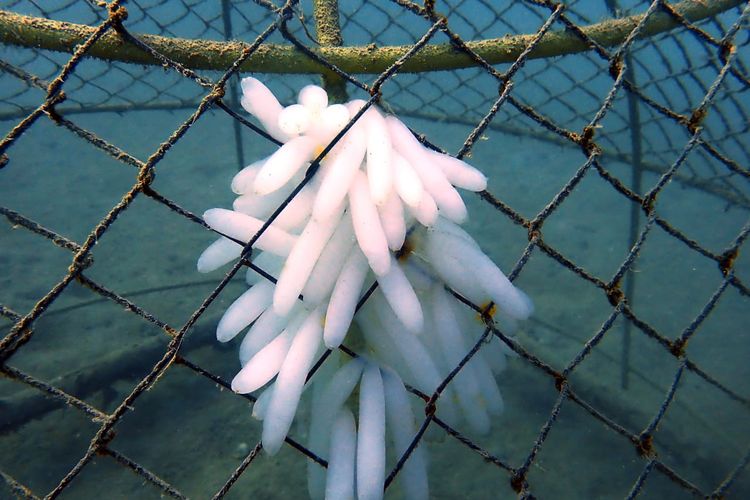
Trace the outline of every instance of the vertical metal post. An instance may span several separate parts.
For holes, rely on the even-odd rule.
[[[314,17],[316,25],[317,39],[321,46],[343,46],[343,39],[340,25],[338,0],[313,0]],[[348,100],[346,88],[346,81],[339,75],[330,71],[322,74],[323,85],[333,102],[343,103]]]
[[[642,186],[643,167],[642,162],[642,133],[638,98],[632,93],[627,93],[628,119],[630,127],[631,154],[632,158],[631,171],[631,187],[634,192],[640,193]],[[621,387],[626,390],[629,386],[630,360],[632,324],[627,321],[624,326],[621,348]],[[630,248],[634,245],[638,236],[641,220],[641,207],[633,203],[630,208],[629,242]],[[634,302],[635,298],[634,294],[636,277],[635,273],[630,272],[625,275],[624,292],[631,306]],[[625,56],[625,77],[632,85],[636,84],[632,55],[628,52]],[[617,0],[606,0],[607,7],[614,18],[620,16]]]
[[[642,186],[642,176],[643,172],[642,159],[642,139],[640,123],[639,103],[633,93],[628,93],[628,113],[630,125],[630,134],[632,154],[631,177],[631,187],[634,192],[640,193]],[[621,387],[627,390],[629,383],[629,373],[630,369],[629,362],[630,356],[632,323],[628,321],[624,325],[621,359]],[[641,215],[641,206],[631,202],[630,210],[629,243],[631,247],[635,244],[640,229]],[[636,276],[634,272],[628,272],[625,278],[625,296],[631,306],[634,302],[634,295]],[[635,77],[632,58],[629,54],[625,57],[626,67],[625,78],[635,85]]]
[[[238,171],[245,167],[243,142],[242,144],[241,126],[237,120],[233,120],[233,128],[235,144],[236,156],[238,164]],[[225,40],[229,40],[233,37],[231,19],[231,0],[222,0],[221,3],[223,24]],[[233,78],[228,84],[229,96],[229,102],[231,107],[236,109],[239,105],[239,97],[236,83]]]

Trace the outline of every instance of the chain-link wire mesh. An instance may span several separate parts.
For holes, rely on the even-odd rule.
[[[436,496],[499,497],[686,496],[745,497],[750,491],[750,413],[747,256],[741,252],[750,231],[748,120],[748,4],[728,1],[712,15],[694,19],[683,9],[703,2],[550,1],[340,2],[340,26],[344,45],[409,47],[382,72],[344,72],[321,55],[312,6],[307,3],[164,1],[2,1],[2,8],[19,14],[94,27],[72,54],[6,45],[0,57],[1,204],[4,219],[0,314],[6,323],[0,345],[3,494],[88,497],[106,490],[113,496],[302,496],[305,461],[326,462],[303,447],[304,430],[295,428],[278,458],[260,456],[259,425],[249,418],[248,397],[229,392],[229,352],[213,343],[211,330],[221,309],[243,286],[236,273],[252,263],[242,257],[222,279],[195,280],[193,261],[210,237],[196,211],[225,204],[231,172],[276,146],[239,109],[236,89],[242,63],[269,44],[296,45],[300,56],[324,65],[328,83],[345,81],[349,95],[379,104],[404,118],[426,144],[470,159],[490,177],[490,186],[470,203],[472,234],[535,300],[538,313],[513,337],[484,313],[474,346],[433,395],[414,393],[426,416],[405,457],[392,457],[387,491],[416,444],[432,448],[431,483]],[[489,437],[450,427],[439,418],[440,396],[466,362],[489,342],[502,342],[518,355],[499,382],[509,407]],[[220,71],[190,69],[149,46],[147,34],[194,39],[243,41],[244,52]],[[142,65],[87,57],[103,36],[118,35],[159,61],[160,65]],[[440,43],[474,62],[464,69],[406,72],[409,62]],[[525,33],[523,49],[506,64],[489,64],[470,42]],[[260,75],[285,103],[316,75]],[[539,59],[533,52],[556,32],[564,32],[587,49]],[[620,39],[605,45],[586,27],[612,17],[633,21]],[[671,28],[650,32],[656,20]],[[342,351],[356,357],[356,346]]]

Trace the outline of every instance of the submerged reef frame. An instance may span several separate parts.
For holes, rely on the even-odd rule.
[[[94,19],[85,26],[53,19],[71,4],[32,17],[0,9],[0,40],[33,59],[0,57],[1,78],[14,82],[0,117],[13,123],[0,141],[0,174],[31,168],[19,153],[26,137],[49,122],[134,170],[135,181],[79,241],[12,206],[0,206],[7,228],[47,240],[73,255],[63,276],[27,307],[13,296],[0,296],[0,313],[6,327],[0,339],[0,373],[22,390],[2,394],[3,431],[10,436],[33,420],[54,419],[61,406],[80,413],[96,427],[80,456],[48,488],[9,464],[0,464],[4,487],[20,497],[54,496],[85,490],[87,478],[101,462],[130,470],[157,492],[178,498],[194,496],[158,467],[124,453],[119,436],[134,409],[145,408],[147,391],[163,386],[176,365],[222,389],[231,389],[230,381],[195,360],[206,339],[197,337],[201,320],[213,313],[240,270],[253,269],[265,277],[272,277],[251,261],[256,243],[271,224],[263,224],[220,282],[177,327],[160,318],[138,299],[144,295],[105,285],[90,271],[117,263],[102,261],[93,250],[111,235],[135,200],[147,199],[202,233],[209,225],[153,183],[163,159],[174,155],[174,145],[189,142],[189,130],[213,112],[233,123],[237,164],[245,165],[242,135],[273,144],[279,142],[242,114],[235,80],[246,70],[320,75],[327,90],[339,100],[352,93],[402,116],[468,124],[471,129],[454,157],[467,158],[484,135],[496,131],[574,148],[585,160],[538,211],[522,212],[488,188],[478,193],[477,201],[527,237],[509,276],[524,279],[539,256],[571,275],[608,304],[602,323],[579,338],[544,317],[530,320],[532,327],[572,338],[573,356],[558,359],[532,336],[512,337],[483,306],[459,297],[482,321],[481,333],[432,395],[406,387],[425,414],[408,446],[387,471],[386,492],[430,433],[437,433],[484,463],[502,480],[507,492],[526,499],[549,488],[540,464],[572,408],[636,454],[635,473],[620,485],[622,496],[633,498],[651,488],[672,488],[686,495],[721,497],[746,491],[750,443],[730,442],[719,473],[698,478],[686,463],[672,460],[669,453],[687,453],[694,448],[671,434],[675,415],[692,415],[689,403],[679,399],[696,381],[742,416],[750,414],[750,399],[744,386],[689,350],[730,296],[746,306],[750,295],[743,250],[749,231],[747,127],[737,129],[730,116],[748,117],[740,96],[749,87],[746,38],[750,7],[744,1],[654,1],[640,9],[620,10],[617,0],[603,1],[614,20],[587,24],[582,1],[562,3],[544,0],[519,2],[540,17],[536,32],[482,40],[477,32],[467,41],[460,33],[460,8],[443,15],[438,2],[393,1],[389,7],[424,22],[426,27],[409,45],[344,45],[357,13],[332,14],[337,2],[315,1],[316,30],[308,26],[298,2],[274,3],[258,0],[252,8],[262,12],[262,31],[233,33],[233,13],[244,14],[232,1],[223,1],[217,16],[223,38],[249,42],[179,40],[167,23],[158,24],[164,35],[139,34],[138,22],[159,17],[134,2],[85,2]],[[461,371],[492,340],[517,356],[512,362],[531,371],[556,392],[519,456],[511,456],[438,417],[436,411]],[[53,377],[25,367],[23,355],[44,341],[44,320],[101,302],[116,304],[164,334]],[[545,233],[568,200],[594,175],[630,209],[627,249],[611,275],[590,268]],[[713,268],[715,274],[694,314],[677,332],[669,331],[639,308],[634,270],[658,233]],[[577,53],[596,62],[607,83],[603,92],[591,92],[595,104],[584,110],[572,109],[564,120],[539,101],[528,102],[516,92],[544,72],[525,74],[534,59]],[[170,99],[82,101],[77,85],[88,61],[102,58],[109,60],[107,69],[157,64],[155,80],[171,78],[189,82],[198,93],[178,95],[161,90]],[[81,125],[76,115],[92,113],[190,109],[190,114],[145,160]],[[590,388],[597,383],[577,375],[603,350],[619,376],[618,395],[644,376],[633,366],[635,338],[654,348],[670,368],[660,384],[649,380],[659,400],[631,420],[621,408],[626,402],[606,400]],[[719,249],[698,239],[660,208],[672,181],[741,213],[745,222]],[[414,107],[397,99],[414,83],[398,79],[411,71],[428,78],[432,71],[477,71],[452,89],[441,89],[442,99],[481,79],[492,82],[482,109],[473,113],[471,102],[444,108],[420,95]],[[657,77],[639,58],[639,41],[651,39],[685,49],[687,68]],[[218,499],[247,484],[249,472],[260,466],[261,442],[244,450],[213,495]],[[93,402],[102,382],[130,381],[129,369],[141,373],[111,408]],[[96,301],[58,307],[78,284],[98,295]],[[292,436],[284,441],[316,467],[329,464]],[[672,81],[691,98],[680,107],[660,88],[661,78]],[[425,147],[444,153],[431,136],[416,128],[416,137]],[[666,134],[666,147],[643,131],[678,129],[678,136]],[[541,93],[571,107],[558,87],[542,87]],[[688,40],[706,50],[708,62],[691,59]],[[326,369],[332,350],[314,361],[309,376]],[[343,344],[334,356],[358,358],[357,346]],[[621,331],[620,358],[603,349]],[[310,173],[341,138],[339,134],[312,163]],[[277,216],[305,185],[301,183],[274,211]],[[509,109],[525,128],[499,118]],[[530,294],[555,284],[528,282]],[[690,162],[695,157],[712,165],[705,172]],[[627,164],[627,176],[611,167],[616,160]],[[48,55],[60,49],[73,55],[60,60]],[[220,398],[256,398],[222,391]],[[49,73],[35,59],[54,62]],[[199,71],[208,68],[221,72],[215,78]],[[588,82],[571,78],[574,86],[587,88]],[[364,73],[378,75],[371,82],[361,77]],[[289,43],[268,42],[274,35]],[[717,437],[707,430],[704,442]],[[614,104],[624,96],[625,108]],[[434,43],[443,35],[449,43]]]
[[[615,46],[624,42],[637,27],[640,37],[650,37],[678,27],[681,19],[690,23],[699,22],[742,4],[743,0],[719,0],[711,2],[696,0],[684,0],[669,7],[671,12],[656,12],[648,16],[641,14],[606,21],[579,28],[585,38],[576,33],[562,30],[548,33],[526,56],[530,59],[551,57],[591,50],[590,42],[605,47]],[[241,72],[324,74],[328,68],[320,59],[348,74],[377,74],[385,72],[411,50],[411,46],[382,47],[371,45],[361,47],[325,46],[304,51],[290,45],[263,44],[238,67]],[[470,53],[490,64],[513,63],[526,50],[536,35],[528,34],[495,39],[467,41],[464,46],[471,52],[459,51],[450,43],[429,46],[403,61],[400,72],[434,72],[475,66],[477,62]],[[0,10],[0,43],[58,51],[70,52],[94,35],[95,29],[87,26],[20,15]],[[192,69],[222,70],[240,57],[246,45],[238,42],[214,42],[207,40],[191,40],[141,34],[139,39],[170,60]],[[137,64],[162,64],[157,58],[115,33],[102,35],[87,53],[92,57]],[[438,22],[439,14],[413,3],[412,8]],[[318,2],[321,11],[330,2]],[[311,59],[306,51],[318,56]]]

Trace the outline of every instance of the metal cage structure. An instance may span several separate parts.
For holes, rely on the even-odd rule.
[[[434,394],[413,393],[422,424],[405,456],[391,457],[385,495],[399,497],[398,472],[418,444],[432,449],[431,486],[435,498],[682,497],[743,498],[750,494],[750,313],[750,268],[745,245],[750,229],[750,30],[750,3],[739,0],[537,0],[355,1],[5,0],[0,2],[0,210],[6,224],[0,225],[0,475],[0,496],[89,498],[106,490],[111,498],[304,496],[304,466],[310,461],[327,464],[304,446],[304,428],[295,426],[278,458],[262,456],[258,424],[249,417],[254,396],[231,393],[226,349],[212,344],[213,327],[225,301],[242,286],[237,274],[252,263],[241,257],[224,276],[197,277],[193,263],[210,234],[197,212],[227,202],[226,181],[232,173],[275,145],[240,108],[238,77],[252,72],[288,103],[303,84],[321,82],[333,97],[365,99],[403,117],[424,144],[469,160],[491,178],[489,187],[469,201],[472,234],[537,303],[537,313],[513,335],[473,304],[481,321],[473,346]],[[440,393],[487,342],[499,342],[515,354],[499,383],[508,407],[490,436],[476,436],[439,419]],[[344,347],[342,356],[358,356],[357,345]]]

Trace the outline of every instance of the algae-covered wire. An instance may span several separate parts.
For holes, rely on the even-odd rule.
[[[22,15],[0,9],[0,43],[57,51],[71,52],[94,33],[96,27]],[[187,67],[195,69],[218,70],[226,69],[239,58],[246,43],[175,38],[143,34],[137,34],[139,38],[162,54]],[[394,46],[380,47],[368,45],[351,47],[323,46],[311,49],[343,71],[350,73],[379,74],[410,50],[411,46]],[[270,73],[307,73],[322,74],[331,71],[290,45],[262,44],[241,66],[240,70]],[[475,61],[449,44],[427,45],[407,60],[399,71],[404,72],[420,72],[455,69],[473,66]],[[509,63],[514,61],[528,45],[534,33],[467,42],[468,47],[491,64]],[[88,55],[99,58],[141,64],[160,64],[157,60],[137,47],[123,40],[114,30],[110,30],[90,48]],[[618,19],[612,19],[583,27],[582,32],[602,46],[613,46],[621,43],[643,18],[643,13]],[[590,48],[577,34],[567,31],[552,31],[545,36],[528,57],[542,58],[582,52]],[[711,17],[742,4],[742,0],[684,0],[670,7],[691,23]],[[658,12],[647,18],[639,36],[648,37],[672,29],[680,25],[672,16],[664,12]]]

